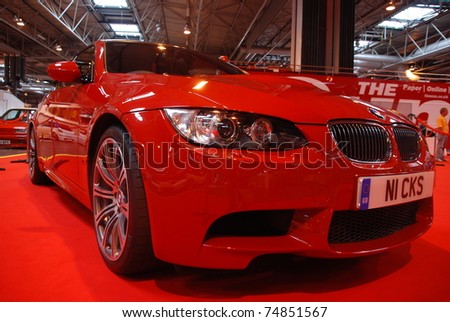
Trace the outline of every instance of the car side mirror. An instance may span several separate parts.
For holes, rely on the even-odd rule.
[[[47,71],[48,75],[53,79],[57,81],[68,83],[73,82],[81,77],[81,73],[79,68],[76,62],[72,61],[63,61],[57,62],[52,64],[48,66]]]

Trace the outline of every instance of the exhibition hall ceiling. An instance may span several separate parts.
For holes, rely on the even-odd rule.
[[[289,64],[291,38],[292,0],[83,0],[0,0],[0,55],[23,55],[26,66],[27,77],[31,79],[46,79],[45,69],[49,63],[70,58],[87,45],[99,39],[124,38],[182,45],[214,55],[227,55],[233,60],[248,62],[264,61],[270,64]],[[355,0],[355,73],[364,76],[378,70],[395,73],[410,66],[422,73],[437,75],[450,73],[450,0]],[[396,6],[394,11],[386,11],[386,5],[390,2]],[[184,33],[187,29],[191,32],[188,37]]]

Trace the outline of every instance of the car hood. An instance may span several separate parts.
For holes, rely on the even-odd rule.
[[[238,111],[255,113],[282,118],[297,123],[327,124],[330,120],[347,119],[365,119],[383,123],[410,122],[407,118],[397,113],[373,106],[367,103],[350,98],[331,94],[303,81],[283,76],[237,75],[227,76],[192,77],[134,75],[133,79],[129,79],[123,83],[133,82],[134,86],[129,86],[128,90],[132,87],[136,89],[136,93],[128,93],[127,97],[134,96],[131,100],[135,103],[141,96],[147,101],[146,106],[150,108],[173,107],[190,107],[194,108],[203,107],[223,108]]]

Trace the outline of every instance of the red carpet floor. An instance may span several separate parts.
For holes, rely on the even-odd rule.
[[[450,301],[450,217],[448,199],[450,188],[450,165],[437,167],[435,222],[430,231],[409,246],[385,254],[363,258],[339,260],[307,259],[286,256],[268,257],[259,260],[243,271],[223,271],[192,269],[175,269],[170,266],[155,274],[126,278],[115,275],[109,271],[103,263],[97,249],[90,212],[55,185],[42,187],[32,185],[29,180],[25,163],[10,163],[14,160],[22,161],[26,156],[0,158],[0,197],[0,301],[118,301],[122,302],[161,301],[250,301],[254,302],[265,301],[273,302],[284,301],[320,302],[341,301],[431,301],[435,302]]]

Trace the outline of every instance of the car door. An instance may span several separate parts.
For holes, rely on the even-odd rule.
[[[63,87],[55,91],[53,95],[49,96],[47,100],[48,112],[51,116],[51,138],[53,155],[50,164],[52,172],[65,181],[70,181],[77,184],[79,173],[78,156],[79,152],[78,143],[80,106],[78,102],[78,95],[83,85],[80,84]]]
[[[83,188],[82,183],[85,183],[81,178],[85,171],[80,174],[80,163],[85,164],[86,154],[86,130],[93,112],[95,105],[89,96],[89,89],[92,85],[91,82],[93,69],[94,55],[94,46],[88,48],[77,56],[75,59],[81,71],[81,77],[79,81],[68,85],[64,84],[50,96],[47,98],[48,110],[52,117],[51,127],[53,151],[53,159],[51,165],[52,171],[64,180]]]

